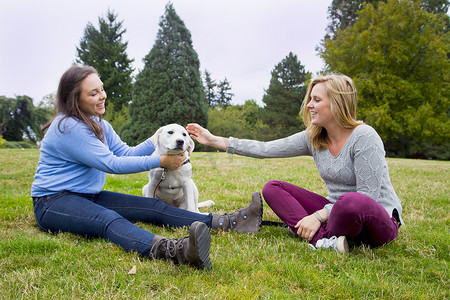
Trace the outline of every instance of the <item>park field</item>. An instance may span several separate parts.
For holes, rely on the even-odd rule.
[[[402,201],[405,226],[401,227],[397,241],[378,248],[352,246],[348,255],[341,255],[331,250],[310,251],[307,243],[288,233],[285,228],[264,226],[259,233],[253,235],[211,231],[212,239],[210,254],[213,270],[206,271],[145,258],[135,253],[126,252],[119,247],[102,239],[88,238],[66,233],[51,234],[40,231],[34,220],[30,190],[39,155],[37,149],[0,149],[0,299],[206,299],[450,299],[449,263],[450,233],[449,228],[450,162],[402,159],[388,159],[392,183]],[[326,196],[326,189],[310,157],[261,160],[230,155],[222,152],[195,152],[191,158],[195,181],[200,193],[200,201],[209,199],[216,203],[208,212],[222,213],[234,211],[248,205],[252,192],[261,190],[267,180],[277,179],[290,182]],[[140,195],[142,186],[147,183],[147,172],[128,175],[108,175],[105,190]],[[136,224],[154,233],[168,237],[181,237],[188,234],[187,228],[170,229],[148,224]],[[264,220],[280,221],[265,204]],[[136,274],[127,274],[135,266]]]

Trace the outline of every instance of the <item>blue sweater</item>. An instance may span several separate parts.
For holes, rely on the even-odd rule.
[[[105,143],[99,140],[86,124],[74,118],[67,118],[62,121],[59,127],[63,132],[59,131],[58,124],[64,115],[58,115],[48,129],[42,142],[39,161],[31,190],[31,197],[39,197],[65,191],[94,194],[101,191],[105,183],[106,173],[119,174],[124,174],[142,172],[160,166],[160,157],[149,157],[155,148],[149,139],[135,147],[130,147],[123,142],[108,122],[96,118],[103,128],[105,139]]]

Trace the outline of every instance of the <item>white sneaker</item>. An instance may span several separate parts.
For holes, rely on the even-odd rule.
[[[330,238],[323,238],[317,241],[315,246],[311,244],[309,244],[309,246],[312,250],[316,250],[320,248],[326,249],[329,248],[333,248],[336,252],[345,254],[349,253],[349,249],[346,237],[344,236],[340,236],[338,237],[334,236]]]

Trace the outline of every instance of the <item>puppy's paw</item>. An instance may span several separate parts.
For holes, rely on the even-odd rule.
[[[216,204],[215,203],[215,202],[211,200],[209,200],[202,202],[198,203],[198,207],[201,208],[206,207],[210,207]]]

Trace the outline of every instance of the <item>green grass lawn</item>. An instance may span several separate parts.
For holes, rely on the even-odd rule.
[[[449,270],[449,224],[450,162],[397,159],[388,159],[392,183],[403,203],[403,218],[407,225],[401,227],[398,239],[392,243],[375,249],[362,246],[352,247],[347,257],[328,250],[310,251],[306,243],[279,227],[264,227],[255,235],[211,231],[212,241],[210,252],[213,270],[209,272],[166,262],[146,259],[135,253],[128,253],[113,244],[100,239],[90,239],[66,233],[54,235],[40,231],[34,220],[30,190],[39,154],[38,150],[16,150],[0,149],[0,299],[145,299],[149,298],[224,299],[448,299],[450,295]],[[211,199],[217,204],[208,211],[221,213],[233,211],[248,205],[252,192],[261,190],[267,180],[280,179],[326,195],[326,189],[318,174],[313,161],[310,157],[259,160],[220,153],[194,153],[191,159],[194,169],[194,180],[200,192],[200,201]],[[141,195],[141,187],[147,182],[147,173],[108,176],[105,190]],[[188,234],[187,228],[173,229],[138,223],[138,225],[156,234],[172,237],[181,237]],[[264,219],[278,221],[276,216],[265,204]],[[136,265],[136,275],[127,274]]]

